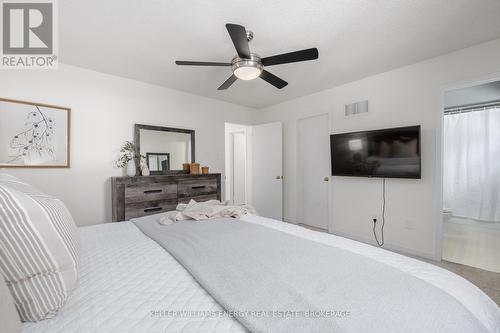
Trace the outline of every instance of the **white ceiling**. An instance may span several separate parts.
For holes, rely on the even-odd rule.
[[[261,108],[332,87],[341,84],[493,39],[500,38],[500,0],[290,0],[284,1],[194,0],[59,0],[60,60],[65,63],[252,107]],[[289,86],[279,90],[259,79],[252,81],[238,81],[227,91],[218,91],[217,87],[231,75],[229,67],[199,67],[175,66],[174,60],[229,61],[236,53],[225,28],[225,23],[241,24],[254,32],[254,39],[250,45],[252,52],[266,56],[317,46],[320,54],[319,60],[268,67],[269,71],[289,82]]]

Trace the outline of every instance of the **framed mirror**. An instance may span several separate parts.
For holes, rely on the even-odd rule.
[[[195,162],[195,130],[174,128],[139,124],[135,124],[134,133],[135,144],[141,155],[146,157],[146,162],[152,175],[175,173],[187,173],[190,171],[184,171],[182,165],[185,163],[191,163]]]

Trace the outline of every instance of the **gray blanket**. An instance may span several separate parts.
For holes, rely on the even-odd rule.
[[[411,275],[376,261],[346,250],[329,246],[254,224],[233,219],[219,219],[206,221],[186,221],[166,226],[149,221],[135,221],[136,227],[163,247],[180,262],[211,295],[219,303],[252,332],[446,332],[485,332],[486,328],[460,303],[449,294]]]

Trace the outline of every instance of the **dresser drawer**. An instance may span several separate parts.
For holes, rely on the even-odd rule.
[[[134,203],[153,201],[173,199],[176,199],[177,195],[177,184],[173,183],[145,183],[141,184],[133,185],[128,185],[125,189],[125,204]]]
[[[203,195],[191,197],[185,197],[179,198],[179,203],[190,203],[188,202],[192,199],[196,201],[197,202],[202,202],[210,200],[217,200],[218,198],[217,194],[210,194],[206,195]]]
[[[217,179],[210,178],[208,179],[178,180],[178,193],[179,199],[187,197],[193,197],[206,195],[213,194],[217,195],[217,189],[218,191],[217,183]]]
[[[133,203],[126,205],[125,210],[125,220],[130,220],[128,219],[134,218],[171,211],[176,209],[177,203],[177,198],[172,200],[154,201],[145,202]]]

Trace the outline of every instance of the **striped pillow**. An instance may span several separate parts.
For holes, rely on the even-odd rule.
[[[66,299],[76,283],[79,252],[77,230],[70,213],[61,201],[50,196],[44,194],[25,183],[14,179],[5,179],[5,175],[0,175],[0,271],[8,285],[14,299],[22,321],[37,321],[51,317],[62,307]]]
[[[3,185],[8,186],[21,192],[25,193],[29,195],[37,195],[46,196],[46,194],[45,194],[31,185],[28,184],[16,177],[9,174],[4,173],[0,173],[0,185]]]

